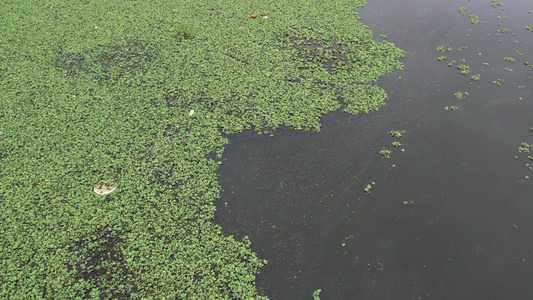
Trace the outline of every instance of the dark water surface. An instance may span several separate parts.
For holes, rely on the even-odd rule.
[[[382,78],[379,83],[389,94],[388,104],[377,113],[353,115],[336,112],[324,116],[322,132],[300,132],[285,128],[276,131],[274,137],[248,132],[230,136],[219,172],[223,193],[217,204],[215,222],[221,225],[226,233],[238,237],[249,236],[254,252],[270,262],[257,277],[257,285],[272,299],[312,299],[313,290],[322,289],[321,299],[533,299],[533,171],[524,165],[530,161],[516,149],[524,142],[533,143],[533,80],[533,33],[523,26],[533,26],[533,1],[504,1],[504,7],[491,8],[491,0],[457,1],[417,0],[369,0],[369,5],[359,11],[363,23],[372,29],[377,40],[380,34],[406,51],[405,69]],[[456,68],[462,58],[470,66],[471,74],[462,76]],[[402,138],[389,137],[389,130],[407,130]],[[434,48],[446,44],[453,48],[452,52],[438,53]],[[386,160],[378,151],[384,148],[393,150],[391,158]],[[372,181],[376,183],[369,195],[364,193],[363,188]],[[482,24],[471,24],[469,13],[477,15]],[[458,101],[453,94],[459,91],[470,94]],[[402,148],[392,148],[392,141],[402,142]],[[479,81],[469,80],[474,73],[482,75]],[[462,16],[457,9],[464,6],[469,12]],[[456,111],[445,111],[444,106],[458,106]],[[503,57],[514,57],[516,62],[504,62]],[[501,28],[508,28],[511,32],[497,34]],[[440,55],[448,56],[448,60],[436,61]],[[501,87],[491,82],[502,78]],[[452,60],[457,61],[453,67],[446,66]]]

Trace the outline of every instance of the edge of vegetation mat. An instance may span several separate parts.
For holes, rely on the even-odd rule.
[[[344,106],[348,113],[375,111],[384,104],[386,93],[373,83],[381,76],[403,66],[398,60],[404,54],[391,43],[374,41],[370,30],[358,21],[357,8],[365,5],[367,1],[89,1],[7,1],[0,7],[0,204],[0,297],[14,299],[42,298],[53,299],[96,298],[240,299],[261,298],[255,287],[255,274],[266,262],[251,252],[249,240],[238,241],[222,234],[220,227],[211,222],[220,190],[215,173],[220,163],[210,158],[215,152],[220,158],[226,141],[220,132],[235,133],[252,128],[263,134],[284,125],[300,130],[320,130],[320,116]]]

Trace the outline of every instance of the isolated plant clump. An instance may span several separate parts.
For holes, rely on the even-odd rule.
[[[462,75],[466,75],[470,73],[469,66],[462,64],[461,64],[457,66],[457,69],[460,70]]]
[[[530,148],[533,148],[533,143],[531,144],[524,142],[523,142],[521,146],[518,149],[520,153],[528,153],[530,152]]]
[[[230,134],[251,129],[263,134],[284,125],[300,130],[320,130],[320,118],[326,113],[340,108],[343,100],[348,113],[371,112],[385,104],[386,93],[373,83],[381,76],[403,67],[398,60],[405,53],[391,43],[374,41],[372,32],[360,23],[355,11],[367,1],[314,2],[303,0],[280,6],[261,5],[261,11],[249,12],[256,2],[247,0],[237,6],[230,2],[203,2],[199,5],[166,1],[52,1],[40,2],[23,0],[5,4],[3,18],[5,25],[0,36],[0,132],[2,175],[0,179],[1,225],[0,258],[1,298],[98,299],[130,298],[135,299],[262,299],[255,285],[255,274],[267,263],[250,249],[252,241],[223,235],[221,228],[212,221],[221,189],[217,181],[217,171],[226,141],[220,131]],[[298,15],[321,15],[310,24]],[[270,18],[249,18],[254,13],[260,16],[265,11]],[[352,14],[338,19],[348,8]]]
[[[406,132],[406,130],[396,131],[394,130],[389,132],[389,135],[393,137],[402,137]]]
[[[386,158],[390,158],[390,156],[392,153],[392,151],[391,150],[383,149],[378,152],[381,154]]]
[[[372,182],[366,185],[364,189],[364,191],[366,194],[370,194],[372,189],[375,185],[376,184],[373,180]]]

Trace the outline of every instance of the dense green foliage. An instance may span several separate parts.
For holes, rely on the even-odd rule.
[[[371,31],[359,23],[356,11],[366,1],[161,1],[48,1],[6,0],[0,7],[0,128],[0,227],[0,298],[23,299],[41,298],[56,299],[94,298],[246,299],[259,297],[255,287],[255,274],[265,263],[250,250],[250,241],[224,236],[219,227],[211,222],[220,190],[215,173],[219,165],[210,155],[221,155],[226,141],[219,132],[234,133],[253,128],[261,133],[286,125],[297,129],[320,130],[319,117],[346,104],[347,113],[375,111],[384,104],[386,93],[371,82],[403,65],[396,60],[404,54],[391,43],[374,41]],[[93,193],[94,183],[108,179],[119,186],[114,192],[104,196]]]

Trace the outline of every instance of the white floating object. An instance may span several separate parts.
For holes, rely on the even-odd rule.
[[[93,190],[96,193],[100,195],[104,195],[108,194],[112,192],[117,188],[116,184],[108,184],[109,180],[104,180],[96,183]]]
[[[189,113],[189,116],[192,116],[194,114],[194,110],[191,109]]]

